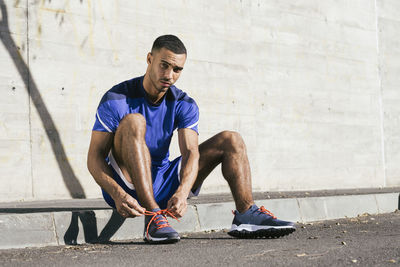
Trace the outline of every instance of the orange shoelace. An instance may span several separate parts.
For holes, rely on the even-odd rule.
[[[278,218],[276,216],[275,217],[273,213],[266,209],[264,208],[266,207],[262,206],[259,208],[259,211],[265,214],[269,215],[274,219]]]
[[[166,217],[167,215],[173,218],[179,222],[180,222],[171,212],[166,209],[162,210],[160,210],[156,212],[149,211],[145,211],[145,215],[151,215],[153,216],[150,220],[147,226],[146,233],[147,238],[150,224],[154,221],[157,226],[157,229],[165,228],[166,227],[170,227],[170,225]],[[162,216],[157,219],[157,215],[164,215]],[[163,222],[166,222],[163,224],[159,224]]]

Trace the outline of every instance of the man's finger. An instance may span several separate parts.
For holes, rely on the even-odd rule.
[[[116,211],[123,217],[126,218],[130,215],[129,214],[125,209],[121,207],[121,208]]]
[[[187,205],[184,205],[182,208],[181,213],[182,215],[186,213],[187,209]]]
[[[179,213],[179,214],[181,217],[185,214],[187,209],[187,204],[186,206],[183,202],[180,208]]]
[[[125,202],[123,205],[123,212],[127,213],[128,217],[130,217],[143,216],[141,215],[143,214],[138,211],[132,208],[128,205]]]
[[[179,218],[182,217],[181,214],[182,209],[182,205],[178,202],[177,204],[172,207],[171,211],[175,217]]]
[[[133,209],[138,212],[139,212],[140,215],[137,216],[139,216],[145,213],[145,208],[141,207],[138,203],[137,201],[129,200],[128,199],[127,204],[128,208]]]
[[[167,210],[171,210],[173,205],[171,200],[170,199],[167,203]]]
[[[180,204],[175,213],[176,213],[176,217],[180,218],[181,217],[184,215],[187,209],[187,205],[184,203],[180,203]]]
[[[167,209],[171,211],[177,210],[177,203],[176,199],[173,198],[169,200],[167,205]]]

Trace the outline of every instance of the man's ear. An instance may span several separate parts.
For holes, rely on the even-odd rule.
[[[153,57],[151,52],[150,51],[147,55],[147,64],[151,64]]]

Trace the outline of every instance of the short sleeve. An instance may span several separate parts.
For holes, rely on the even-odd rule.
[[[94,126],[92,130],[95,131],[110,132],[115,133],[116,129],[118,128],[119,122],[120,121],[118,118],[117,109],[113,108],[110,102],[114,102],[112,101],[105,101],[107,102],[102,102],[98,107],[96,114],[95,122]]]
[[[179,129],[184,128],[188,128],[193,130],[198,133],[199,114],[199,110],[197,105],[194,100],[190,98],[190,101],[181,101],[178,103],[177,112],[177,128]]]

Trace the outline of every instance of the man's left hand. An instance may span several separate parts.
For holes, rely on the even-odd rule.
[[[182,194],[178,193],[175,193],[170,199],[167,204],[167,208],[174,216],[178,218],[182,217],[185,213],[187,209],[187,195]]]

